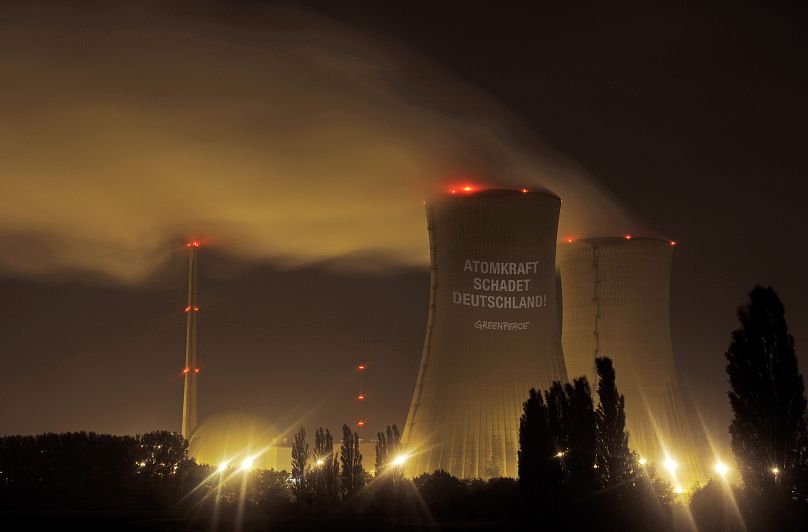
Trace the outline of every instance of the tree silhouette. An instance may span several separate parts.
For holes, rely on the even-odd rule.
[[[806,402],[802,375],[798,371],[792,336],[788,332],[783,305],[773,289],[757,286],[749,293],[749,304],[738,309],[738,317],[742,327],[732,332],[732,340],[726,355],[728,364],[726,369],[731,386],[729,397],[734,416],[729,428],[733,449],[740,471],[747,486],[762,492],[779,483],[789,492],[794,491],[805,477],[806,461]]]
[[[375,469],[375,475],[380,476],[400,453],[400,443],[401,439],[399,431],[396,425],[386,426],[386,434],[378,431],[377,435]],[[403,477],[403,471],[399,468],[394,468],[388,471],[393,480],[398,480]]]
[[[359,450],[359,434],[353,433],[346,423],[343,427],[343,437],[340,455],[341,471],[340,475],[341,485],[341,491],[344,498],[348,498],[354,495],[364,486],[366,474],[362,466],[362,456]]]
[[[293,485],[293,493],[299,501],[307,492],[309,448],[306,438],[306,433],[305,428],[301,427],[294,436],[292,448],[292,470],[291,474]]]
[[[632,469],[634,463],[633,456],[628,446],[628,435],[625,431],[625,403],[624,396],[619,394],[616,384],[616,376],[611,359],[607,357],[595,358],[596,368],[599,379],[597,389],[599,404],[595,415],[596,419],[596,461],[601,482],[604,486],[613,485],[623,481]]]
[[[570,489],[577,492],[589,490],[596,475],[594,470],[595,460],[595,417],[590,388],[585,377],[582,377],[562,386],[560,382],[554,382],[549,390],[544,393],[548,412],[548,428],[554,442],[557,458],[560,462],[564,471],[565,481]]]
[[[339,469],[338,457],[334,454],[333,447],[333,437],[328,429],[318,428],[315,432],[314,450],[313,452],[314,466],[311,471],[313,493],[318,500],[327,502],[331,502],[338,499],[339,491],[338,481]]]
[[[519,433],[518,468],[520,490],[528,508],[538,515],[548,512],[552,515],[556,513],[562,474],[560,461],[556,456],[558,450],[549,426],[549,415],[548,408],[540,391],[531,388],[527,399],[523,405],[523,412],[520,418]]]

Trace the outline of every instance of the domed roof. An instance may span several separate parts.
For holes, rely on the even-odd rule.
[[[268,421],[260,415],[244,411],[228,411],[215,414],[206,418],[193,433],[189,439],[189,455],[199,463],[217,466],[223,463],[228,463],[237,468],[244,459],[250,457],[254,458],[253,467],[259,469],[268,469],[275,466],[275,459],[266,451],[279,444],[275,440],[277,433]]]

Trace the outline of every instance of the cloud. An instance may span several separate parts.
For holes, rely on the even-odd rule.
[[[620,205],[581,167],[546,148],[510,112],[481,91],[458,80],[399,47],[372,39],[307,11],[257,8],[238,20],[202,10],[191,14],[171,8],[96,7],[92,9],[0,7],[0,61],[4,66],[4,82],[0,87],[0,238],[0,270],[21,274],[46,274],[67,271],[93,271],[124,282],[143,281],[188,236],[205,238],[223,252],[249,259],[268,260],[289,267],[349,257],[362,267],[424,264],[428,259],[422,199],[461,181],[488,186],[545,187],[563,197],[562,233],[580,235],[595,227],[622,232],[629,222]]]

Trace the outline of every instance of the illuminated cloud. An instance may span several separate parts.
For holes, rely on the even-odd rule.
[[[183,237],[199,236],[226,253],[250,259],[270,260],[287,267],[337,259],[350,267],[368,268],[427,264],[428,255],[422,199],[461,181],[490,186],[549,188],[564,198],[561,234],[586,235],[589,227],[622,232],[631,227],[619,206],[579,166],[547,150],[510,113],[484,94],[388,43],[376,42],[329,21],[298,10],[257,10],[223,25],[208,15],[115,6],[89,12],[67,7],[35,8],[24,5],[0,8],[0,53],[5,79],[0,88],[0,209],[0,270],[20,274],[46,274],[64,271],[97,272],[124,282],[138,282],[158,268]]]

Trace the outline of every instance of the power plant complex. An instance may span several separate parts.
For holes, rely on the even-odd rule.
[[[430,295],[424,347],[402,439],[407,477],[442,470],[461,478],[517,477],[518,473],[519,420],[529,388],[548,389],[552,383],[585,376],[596,390],[595,357],[608,356],[613,360],[619,391],[624,395],[630,448],[645,460],[667,470],[676,488],[703,479],[677,376],[670,332],[670,282],[674,242],[630,236],[571,240],[558,246],[557,234],[561,200],[550,192],[484,189],[466,186],[438,196],[426,206],[430,251]],[[254,448],[271,455],[255,462],[284,468],[291,454],[284,434],[276,434],[256,419],[236,416],[213,417],[197,429],[196,286],[196,242],[190,242],[185,377],[182,435],[190,440],[191,455],[210,464],[246,452],[252,464]],[[360,383],[358,401],[366,398]],[[562,294],[557,293],[559,274]]]
[[[517,476],[518,427],[523,403],[530,387],[547,387],[555,380],[566,381],[555,292],[555,254],[560,198],[547,193],[512,190],[470,190],[470,186],[438,198],[426,206],[431,256],[431,283],[428,322],[421,364],[403,436],[403,447],[412,453],[405,466],[408,476],[441,469],[459,477]]]

